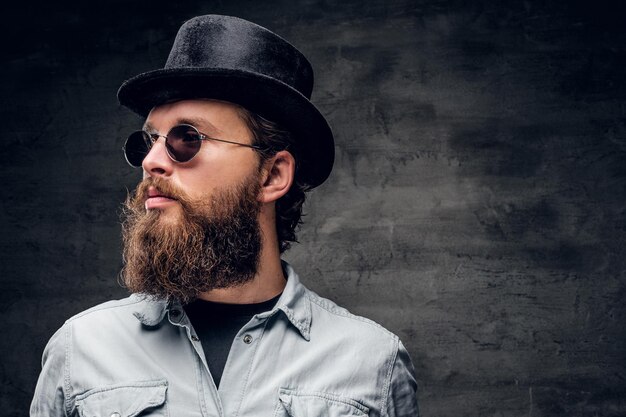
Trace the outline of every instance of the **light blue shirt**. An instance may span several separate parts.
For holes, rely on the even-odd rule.
[[[30,411],[32,417],[49,416],[113,417],[148,416],[192,417],[225,416],[299,417],[368,416],[417,416],[416,383],[410,357],[398,337],[372,321],[355,315],[304,287],[290,265],[283,263],[288,279],[284,291],[273,309],[255,316],[236,334],[217,390],[208,368],[201,343],[180,303],[154,300],[136,295],[99,305],[71,318],[53,336],[44,350],[41,372]]]

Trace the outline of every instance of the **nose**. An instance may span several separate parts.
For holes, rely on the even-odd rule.
[[[173,162],[168,155],[165,143],[165,138],[159,137],[154,143],[152,147],[142,162],[142,166],[144,173],[144,177],[151,176],[167,176],[171,175],[173,168]]]

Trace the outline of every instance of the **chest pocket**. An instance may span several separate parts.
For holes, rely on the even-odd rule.
[[[153,381],[144,381],[113,385],[90,390],[76,397],[76,407],[81,417],[122,417],[149,416],[153,417],[168,416],[165,402],[167,387],[167,380],[157,380]]]
[[[369,409],[356,401],[348,398],[322,392],[307,392],[295,390],[284,389],[280,389],[279,394],[279,403],[274,417],[334,417],[353,416],[368,417]]]

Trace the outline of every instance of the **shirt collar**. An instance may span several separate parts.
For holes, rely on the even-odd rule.
[[[304,339],[308,341],[310,339],[311,309],[310,301],[307,295],[305,287],[301,284],[298,276],[292,267],[286,261],[281,261],[285,273],[287,277],[287,283],[275,307],[269,312],[259,315],[260,318],[268,317],[274,314],[279,310],[283,312],[292,325],[296,328]],[[137,298],[139,302],[133,314],[142,324],[150,328],[158,328],[167,314],[174,310],[180,314],[181,307],[179,302],[175,300],[156,299],[151,297],[139,294],[132,295]]]
[[[133,314],[142,324],[150,328],[155,328],[160,326],[172,303],[165,299],[160,299],[141,294],[133,294],[132,297],[135,297],[139,301],[137,304]]]
[[[285,261],[281,261],[283,268],[287,277],[287,283],[275,307],[270,314],[278,310],[283,312],[293,326],[296,327],[304,339],[308,341],[310,338],[311,312],[311,307],[306,288],[301,284],[298,276],[290,265]]]

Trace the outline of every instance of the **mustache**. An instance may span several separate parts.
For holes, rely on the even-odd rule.
[[[185,207],[189,207],[193,202],[191,198],[181,189],[170,181],[157,177],[147,177],[142,180],[135,189],[133,200],[137,202],[145,203],[149,195],[148,195],[150,188],[155,188],[159,194],[178,201]]]

